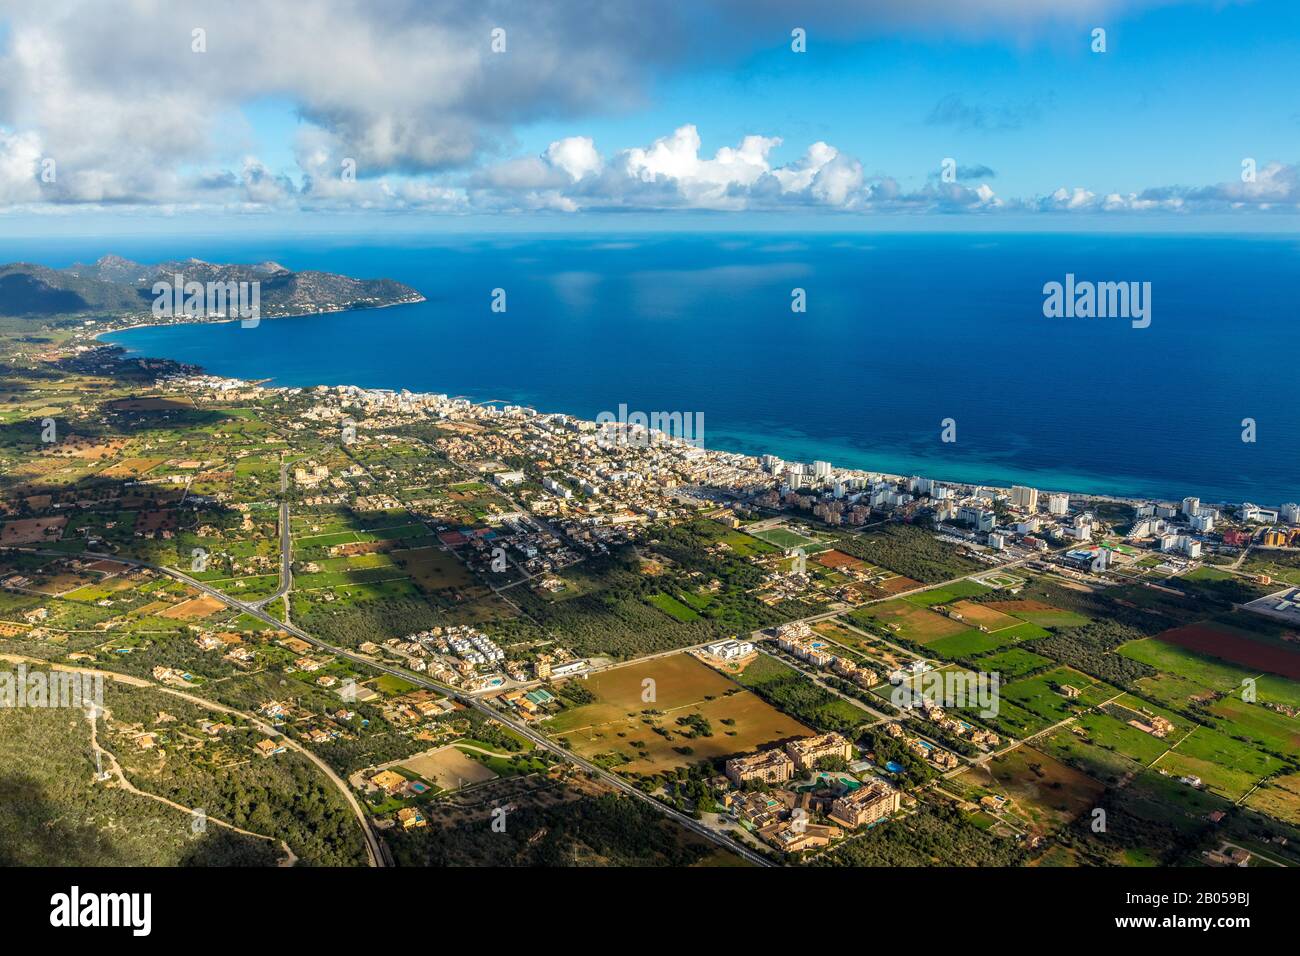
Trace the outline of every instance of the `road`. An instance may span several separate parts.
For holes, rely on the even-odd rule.
[[[623,794],[645,802],[691,831],[759,866],[774,866],[770,860],[635,787],[608,771],[562,747],[528,725],[492,707],[484,701],[453,687],[408,670],[333,645],[292,624],[277,620],[261,607],[236,599],[213,587],[177,570],[128,558],[95,552],[70,553],[35,549],[22,549],[55,556],[114,561],[131,566],[147,568],[168,576],[220,601],[233,609],[238,610],[321,649],[357,664],[399,677],[406,681],[438,692],[507,726],[539,747],[557,755]]]
[[[126,776],[114,754],[99,742],[97,730],[97,708],[91,707],[88,717],[91,726],[90,739],[92,752],[99,757],[107,759],[108,769],[105,773],[115,780],[120,788],[134,795],[153,800],[185,814],[193,821],[196,817],[196,810],[159,795],[137,788]],[[285,855],[278,865],[284,867],[294,866],[298,859],[286,842],[264,834],[256,833],[209,815],[202,811],[197,811],[202,814],[201,819],[245,836],[274,843],[278,842]],[[110,711],[105,707],[102,712],[105,717],[111,717]]]
[[[271,596],[248,603],[249,605],[261,608],[281,597],[285,598],[284,604],[285,610],[284,617],[285,621],[290,620],[288,594],[292,587],[292,537],[288,497],[288,463],[282,458],[280,464],[280,494],[279,517],[281,566],[279,587]]]
[[[282,461],[280,518],[282,556],[281,589],[271,598],[256,602],[244,602],[175,569],[103,553],[82,552],[79,557],[111,560],[134,566],[148,568],[178,580],[199,591],[323,650],[362,666],[372,668],[445,695],[458,702],[506,725],[538,747],[557,755],[623,794],[646,802],[684,827],[759,866],[773,866],[771,861],[728,836],[663,803],[614,774],[560,746],[532,727],[470,694],[422,675],[331,644],[305,631],[288,621],[286,598],[286,620],[281,622],[265,611],[263,604],[287,593],[290,585],[291,535],[287,494],[287,464]],[[1008,563],[866,602],[862,606],[900,598],[949,585],[980,574],[1014,568],[1040,556],[1034,554]],[[842,609],[813,615],[799,620],[810,623],[831,618],[843,613]],[[63,557],[77,556],[62,552],[39,551]],[[754,636],[761,640],[765,636],[757,631]]]
[[[787,623],[817,623],[867,606],[908,597],[917,594],[951,585],[971,578],[1004,571],[1044,557],[1044,554],[1034,553],[1007,563],[993,566],[965,574],[940,582],[924,585],[904,591],[878,598],[870,599],[852,607],[841,607],[835,610],[819,612]],[[770,636],[765,628],[752,632],[751,640],[765,640]],[[1072,542],[1047,554],[1074,546]]]
[[[284,734],[255,715],[235,709],[200,696],[140,678],[115,672],[55,663],[51,664],[17,655],[0,654],[0,659],[42,664],[56,670],[106,676],[110,679],[130,686],[147,688],[182,699],[201,708],[242,718],[267,736],[282,740],[285,745],[316,765],[339,791],[354,813],[363,831],[370,866],[394,866],[386,845],[379,840],[369,818],[344,780],[321,758],[288,735]]]

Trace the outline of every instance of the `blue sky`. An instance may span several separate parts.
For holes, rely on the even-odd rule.
[[[1236,177],[1243,155],[1291,161],[1300,153],[1300,101],[1288,92],[1300,87],[1300,3],[1259,3],[1220,9],[1176,6],[1109,23],[1106,55],[1091,54],[1087,30],[1047,36],[1023,44],[993,37],[978,40],[887,37],[842,45],[813,35],[809,55],[795,57],[783,46],[757,54],[738,69],[704,69],[665,79],[656,86],[653,104],[638,113],[589,121],[583,130],[600,141],[637,142],[649,132],[693,121],[701,128],[707,151],[736,141],[747,132],[764,131],[786,137],[782,152],[792,158],[799,142],[822,138],[905,181],[930,174],[943,156],[990,166],[1014,194],[1047,193],[1064,183],[1135,192],[1155,184],[1200,184]],[[953,99],[986,116],[990,128],[928,121],[939,102]],[[548,123],[528,130],[520,137],[526,149],[538,150],[561,133],[563,124]]]
[[[130,3],[55,0],[41,11],[0,0],[0,213],[13,228],[42,232],[130,221],[164,229],[192,223],[366,223],[375,230],[485,221],[550,230],[556,220],[735,225],[738,219],[801,228],[889,227],[994,228],[1043,220],[1042,228],[1137,228],[1287,230],[1300,203],[1296,164],[1300,151],[1300,4],[1278,0],[1234,3],[987,0],[813,4],[805,17],[763,0],[663,5],[572,2],[421,5],[392,0],[367,8],[332,0],[309,0],[249,25],[242,0],[219,8],[180,1],[160,15],[144,16]],[[790,50],[790,28],[807,29],[807,52]],[[494,23],[506,30],[506,51],[487,49]],[[1093,27],[1105,28],[1106,52],[1091,51]],[[956,160],[957,182],[939,177],[944,157]],[[196,24],[204,24],[204,51],[190,49]],[[57,160],[58,178],[42,180],[43,161]],[[1257,163],[1256,179],[1242,182],[1242,161]]]

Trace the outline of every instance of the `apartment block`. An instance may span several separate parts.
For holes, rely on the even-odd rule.
[[[726,775],[733,785],[739,787],[750,781],[758,780],[768,783],[779,783],[789,780],[794,772],[794,763],[784,752],[774,749],[727,760],[725,769]]]
[[[841,757],[846,760],[852,760],[852,747],[848,740],[838,733],[832,732],[819,736],[796,740],[786,744],[786,751],[793,761],[795,769],[801,772],[812,770],[818,761],[826,757]]]

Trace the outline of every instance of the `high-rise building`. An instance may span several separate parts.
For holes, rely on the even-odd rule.
[[[957,516],[958,520],[971,524],[977,532],[986,532],[993,530],[996,518],[994,513],[981,508],[975,505],[965,505],[959,510]]]
[[[1197,514],[1200,508],[1200,499],[1196,497],[1185,497],[1182,502],[1182,514],[1187,517],[1191,517]]]
[[[1037,511],[1038,505],[1038,490],[1027,486],[1014,485],[1011,490],[1011,501],[1013,506],[1020,510],[1031,512]]]
[[[814,478],[821,480],[829,478],[832,472],[832,466],[830,462],[826,461],[813,461],[813,472]]]
[[[1300,524],[1300,506],[1295,503],[1287,503],[1282,505],[1279,511],[1279,519],[1284,522],[1290,524]]]
[[[1050,515],[1061,516],[1067,514],[1069,509],[1069,496],[1065,494],[1051,494],[1048,498],[1048,511]]]

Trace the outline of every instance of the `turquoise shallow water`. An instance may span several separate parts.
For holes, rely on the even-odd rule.
[[[428,303],[380,310],[264,321],[254,330],[232,324],[136,329],[109,339],[135,352],[195,362],[214,372],[295,385],[348,383],[508,400],[592,418],[625,403],[632,410],[704,412],[706,446],[975,482],[1027,481],[1043,488],[1268,504],[1300,498],[1300,414],[1293,343],[1300,243],[1289,239],[1067,235],[735,236],[689,234],[630,237],[508,237],[383,245],[284,240],[137,243],[111,250],[151,261],[191,255],[222,261],[278,260],[286,266],[400,279],[426,294]],[[1045,319],[1042,287],[1068,273],[1082,280],[1152,282],[1152,323],[1142,330],[1121,319]],[[60,249],[45,258],[68,261],[109,251]],[[1241,442],[1241,420],[1257,420],[1258,442]],[[957,443],[939,441],[944,418],[957,420]],[[790,312],[793,288],[806,290],[807,313]],[[507,313],[489,311],[494,288],[507,292]]]

